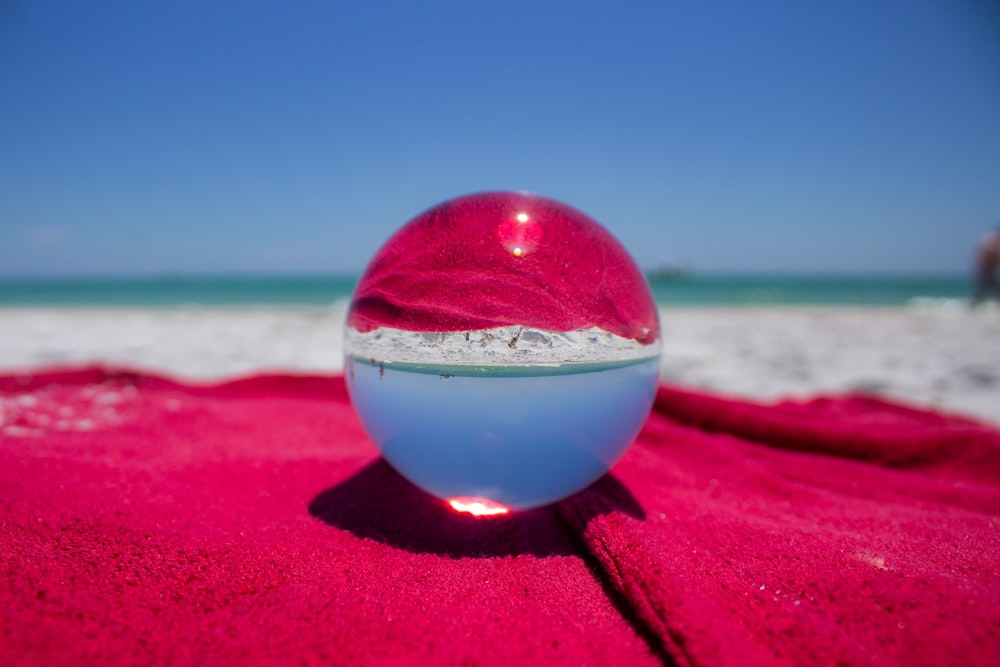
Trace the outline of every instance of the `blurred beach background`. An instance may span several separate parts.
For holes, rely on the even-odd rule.
[[[969,305],[973,251],[978,238],[1000,222],[1000,4],[986,0],[805,3],[795,1],[467,3],[15,2],[0,3],[0,372],[94,362],[123,364],[205,381],[260,371],[340,372],[343,316],[353,284],[378,247],[405,221],[446,198],[484,190],[527,190],[564,201],[605,224],[648,273],[664,327],[663,377],[668,382],[763,400],[857,390],[1000,422],[1000,307]]]

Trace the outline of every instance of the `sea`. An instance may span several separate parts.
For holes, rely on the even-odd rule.
[[[0,279],[0,306],[102,306],[125,307],[326,305],[349,300],[357,279],[355,275],[282,275],[278,276],[180,276],[92,278]],[[970,278],[959,275],[860,275],[706,274],[675,276],[650,276],[650,283],[657,302],[664,306],[854,305],[859,306],[956,306],[967,302],[971,291]]]

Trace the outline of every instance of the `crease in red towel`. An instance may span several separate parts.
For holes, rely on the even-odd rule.
[[[614,582],[679,665],[1000,664],[1000,432],[971,420],[909,408],[870,397],[825,398],[763,406],[661,386],[653,414],[638,442],[614,472],[646,513],[642,521],[616,509],[598,484],[559,505],[563,516],[577,529]]]
[[[1000,433],[983,424],[864,397],[829,398],[764,406],[662,386],[648,424],[613,474],[558,506],[486,522],[456,516],[409,485],[380,460],[356,421],[340,377],[256,376],[218,385],[192,385],[142,373],[94,367],[0,376],[0,662],[7,664],[243,662],[249,664],[389,663],[576,664],[783,665],[833,664],[997,664],[1000,657]]]

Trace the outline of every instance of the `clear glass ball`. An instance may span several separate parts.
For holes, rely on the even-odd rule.
[[[409,481],[460,510],[483,515],[536,507],[565,498],[599,478],[622,456],[647,418],[659,379],[660,331],[657,310],[647,281],[623,246],[597,222],[571,207],[534,194],[490,191],[456,198],[429,209],[406,224],[383,245],[361,276],[350,306],[345,333],[345,366],[350,397],[365,429],[386,460]]]

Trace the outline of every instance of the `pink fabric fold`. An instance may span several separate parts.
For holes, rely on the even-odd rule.
[[[615,505],[597,484],[559,507],[639,616],[655,632],[678,665],[1000,664],[1000,435],[995,429],[966,419],[909,408],[868,397],[826,398],[764,406],[663,387],[639,443],[613,472],[645,513],[640,519]]]

